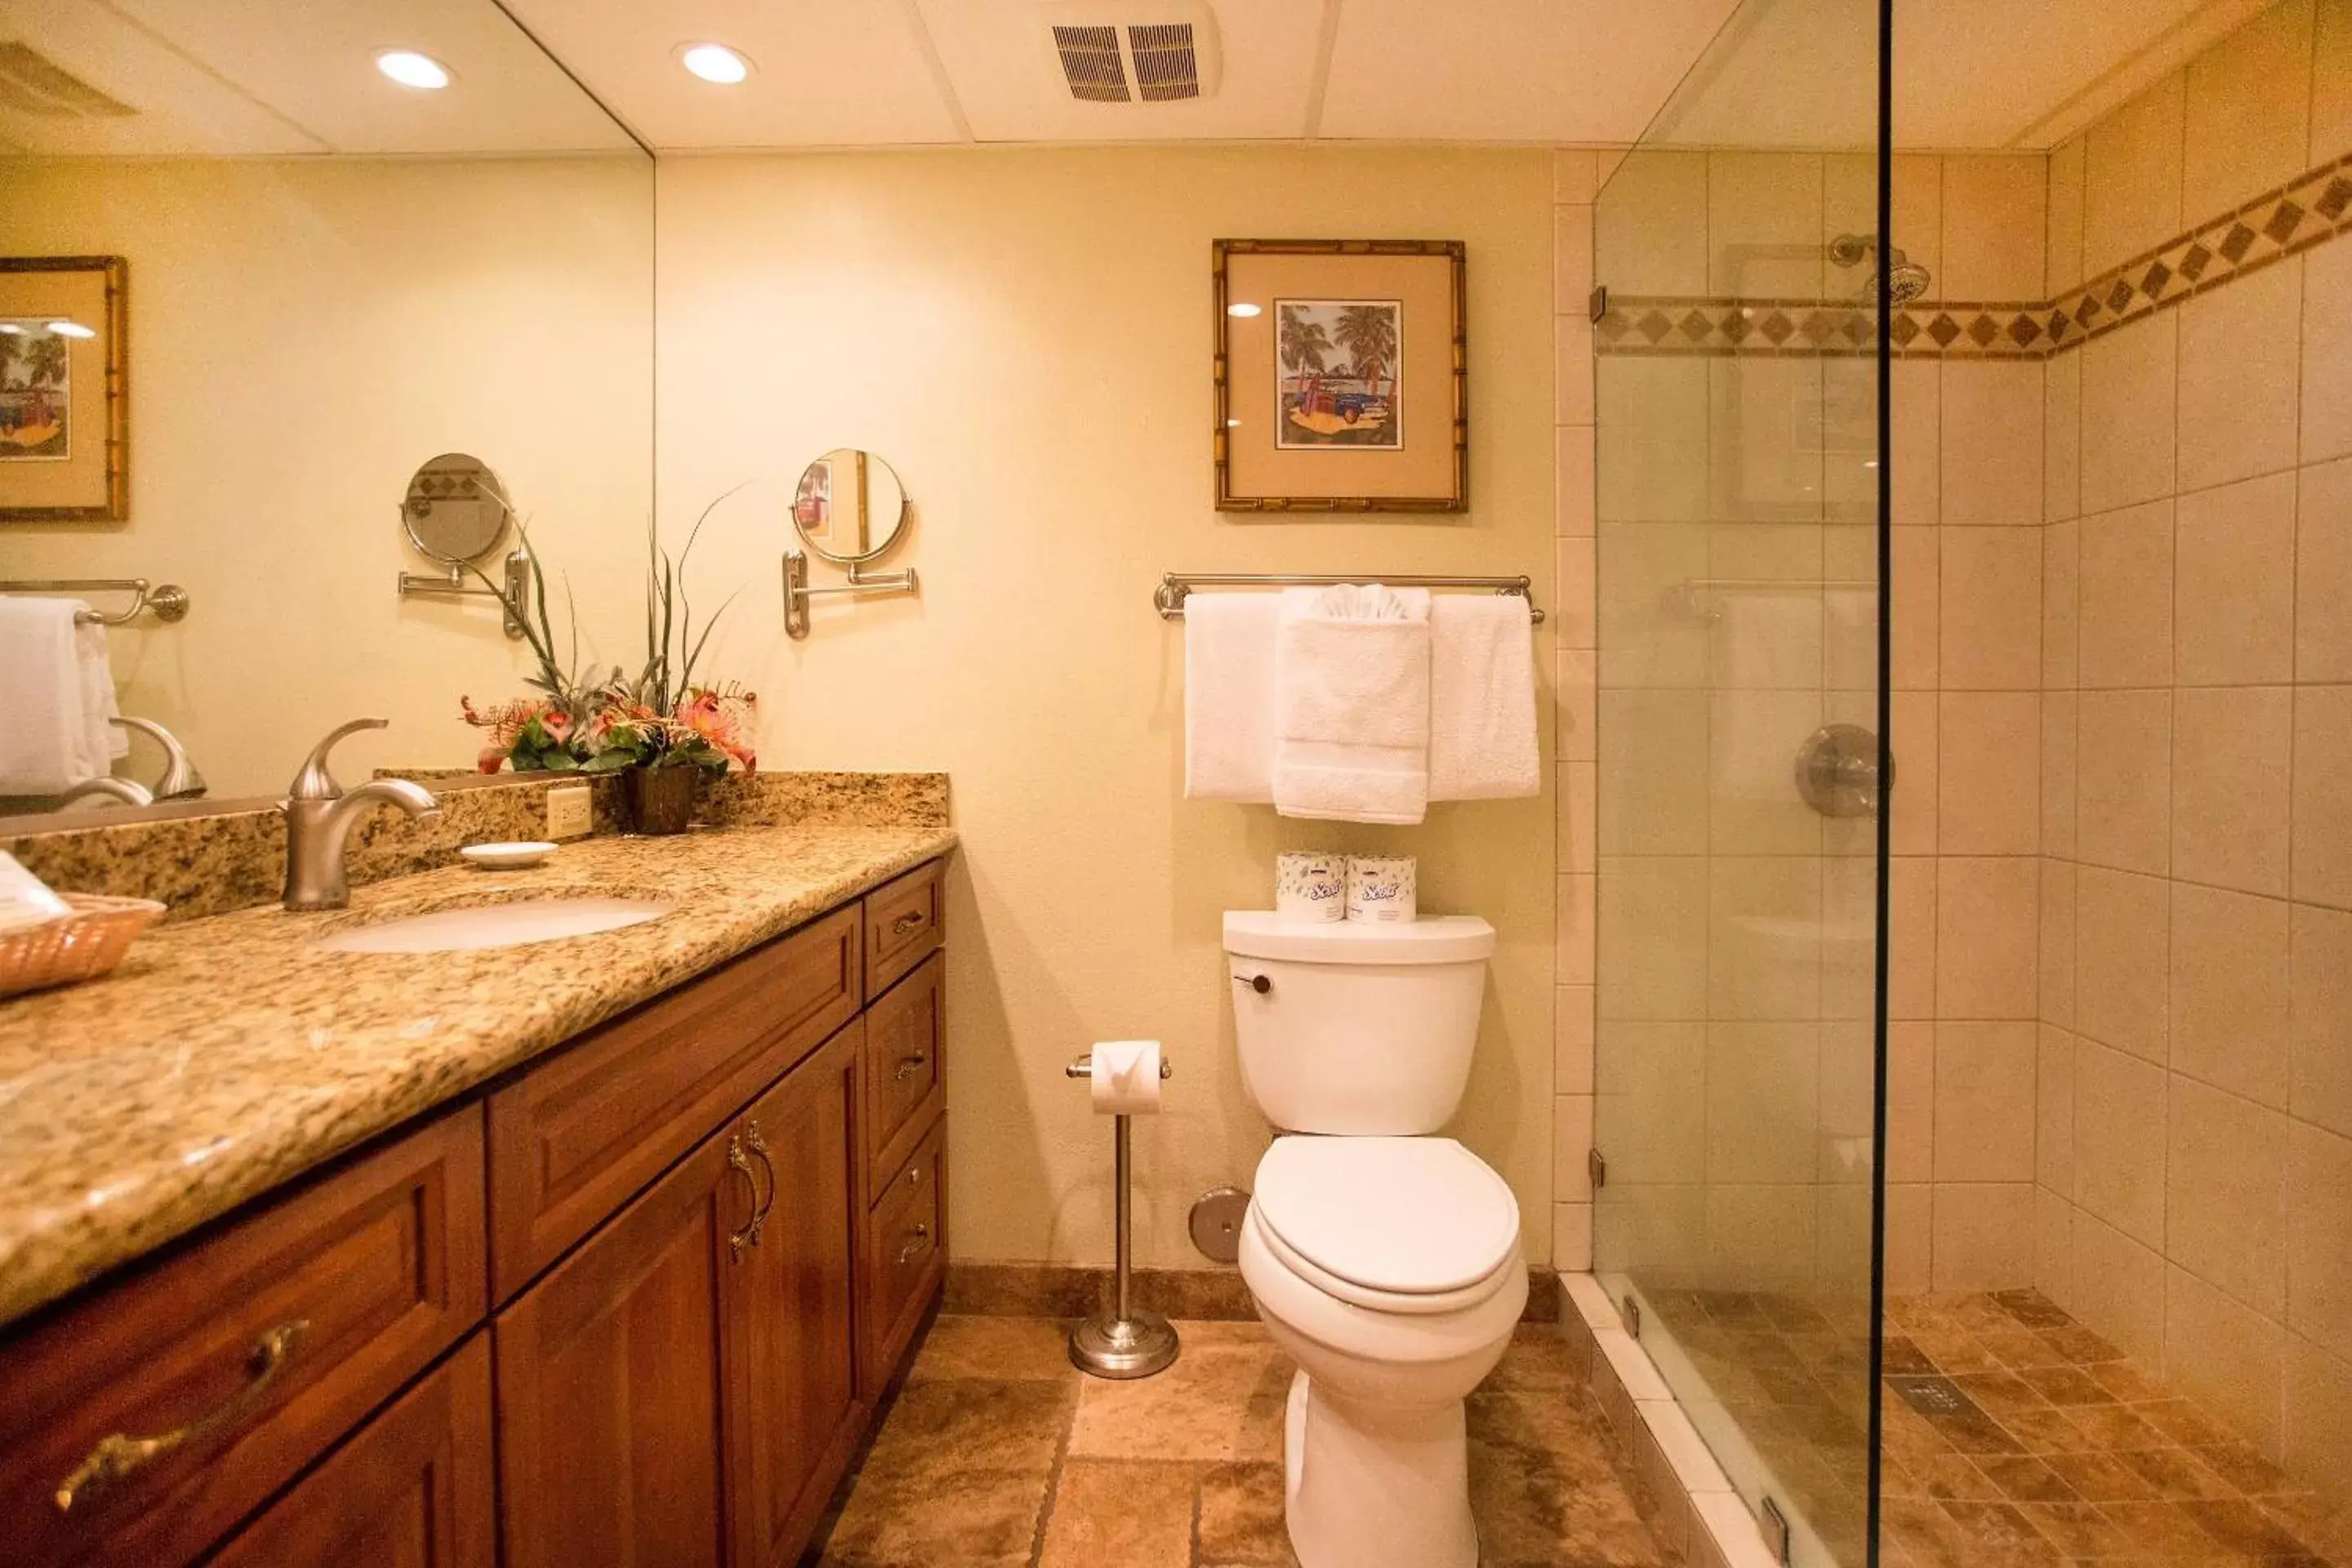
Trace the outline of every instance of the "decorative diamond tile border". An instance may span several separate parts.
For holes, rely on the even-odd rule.
[[[2352,156],[2347,154],[2046,301],[1919,301],[1893,311],[1888,324],[1891,354],[1904,358],[2041,360],[2241,278],[2352,230]],[[1855,300],[1613,296],[1594,329],[1594,353],[1604,355],[1730,357],[1842,357],[1868,355],[1876,352],[1876,312]]]

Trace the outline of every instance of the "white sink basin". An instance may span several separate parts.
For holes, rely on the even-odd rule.
[[[446,910],[362,925],[323,937],[313,945],[332,952],[420,953],[501,948],[593,934],[651,921],[672,911],[670,902],[645,899],[585,897],[537,899]]]

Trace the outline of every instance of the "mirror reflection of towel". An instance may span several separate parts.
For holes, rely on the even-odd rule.
[[[77,614],[89,608],[78,601],[0,595],[0,668],[10,675],[0,693],[0,795],[57,795],[110,771],[112,760],[128,753],[128,736],[108,721],[117,713],[104,626],[78,623]]]

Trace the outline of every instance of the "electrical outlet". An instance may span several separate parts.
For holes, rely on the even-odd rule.
[[[562,840],[589,835],[592,826],[591,787],[583,782],[552,785],[546,793],[546,834],[549,840]]]

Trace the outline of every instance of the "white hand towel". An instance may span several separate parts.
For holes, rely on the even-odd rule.
[[[1186,795],[1190,798],[1265,804],[1273,801],[1275,648],[1280,596],[1276,594],[1202,594],[1190,595],[1185,605]]]
[[[1377,585],[1285,590],[1276,635],[1273,796],[1278,814],[1293,817],[1407,824],[1423,821],[1427,805],[1430,723],[1430,605],[1426,590],[1391,590]]]
[[[110,722],[119,713],[104,624],[93,620],[74,625],[74,649],[81,689],[82,740],[80,749],[87,776],[100,776],[110,773],[113,760],[129,755],[128,731]]]
[[[90,766],[90,735],[85,720],[86,685],[74,616],[83,605],[69,600],[0,596],[0,795],[32,795],[58,794],[106,770]]]
[[[1540,794],[1540,765],[1528,601],[1519,595],[1440,595],[1432,600],[1429,797],[1439,801],[1518,798]]]

